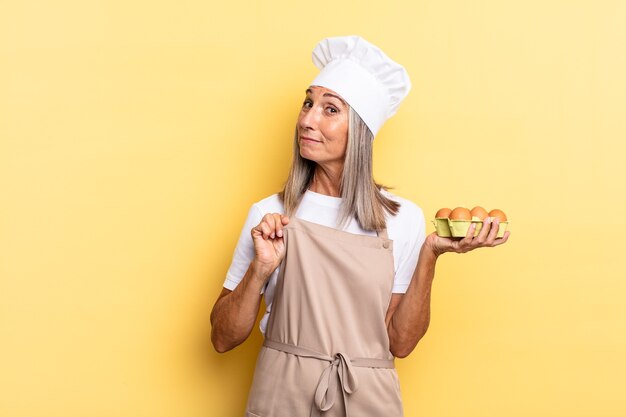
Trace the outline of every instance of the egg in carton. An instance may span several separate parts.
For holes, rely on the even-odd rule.
[[[434,223],[437,235],[441,237],[451,237],[462,238],[466,236],[469,228],[473,222],[475,226],[474,236],[477,236],[482,228],[483,224],[482,218],[498,216],[506,218],[506,215],[500,210],[495,209],[488,213],[484,208],[477,206],[472,209],[471,212],[467,209],[459,207],[453,211],[461,210],[466,212],[465,217],[471,217],[471,220],[463,219],[451,219],[446,215],[452,212],[448,209],[441,209],[437,214]],[[500,221],[497,236],[498,238],[502,238],[508,226],[508,219],[504,221]]]

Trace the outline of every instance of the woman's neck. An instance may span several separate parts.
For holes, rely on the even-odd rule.
[[[331,169],[325,168],[318,164],[314,173],[309,190],[317,193],[335,197],[340,197],[341,169]]]

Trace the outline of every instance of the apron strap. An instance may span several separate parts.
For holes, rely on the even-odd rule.
[[[338,381],[340,385],[344,402],[345,415],[348,416],[347,403],[347,395],[354,393],[358,390],[358,381],[353,371],[352,367],[386,368],[391,369],[395,367],[393,360],[373,358],[350,358],[345,353],[340,352],[331,357],[306,348],[266,339],[263,346],[273,349],[298,356],[316,359],[329,362],[329,364],[322,373],[318,382],[315,394],[315,400],[311,410],[311,417],[317,417],[322,415],[322,412],[328,411],[334,405],[337,385]]]

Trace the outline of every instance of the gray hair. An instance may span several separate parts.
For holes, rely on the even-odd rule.
[[[356,112],[349,105],[348,130],[348,139],[343,171],[341,177],[340,192],[342,199],[339,217],[339,227],[343,228],[346,222],[354,217],[362,229],[370,231],[378,231],[384,229],[386,225],[384,210],[395,216],[401,204],[382,195],[381,189],[389,190],[389,187],[376,183],[373,177],[373,135],[367,126]],[[293,158],[289,174],[283,190],[278,195],[284,205],[286,215],[291,217],[311,182],[315,171],[316,162],[301,157],[300,153],[297,127],[294,135]]]

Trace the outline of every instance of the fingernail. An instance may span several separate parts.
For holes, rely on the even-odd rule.
[[[282,229],[281,231],[280,229],[277,233],[278,238],[279,237],[282,237],[283,235]]]
[[[273,239],[275,238],[275,233],[272,233],[270,237]]]

